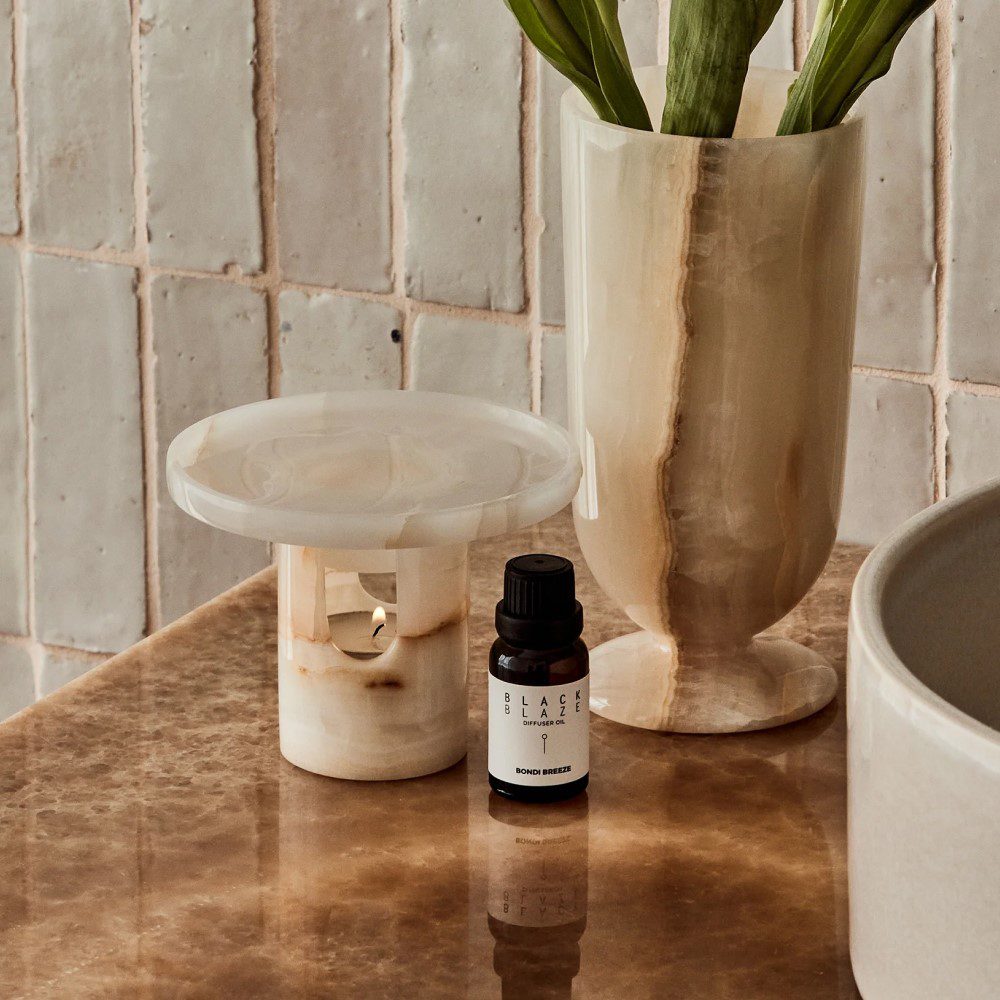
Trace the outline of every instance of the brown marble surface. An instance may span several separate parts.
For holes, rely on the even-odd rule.
[[[408,782],[361,784],[310,776],[281,760],[276,741],[275,575],[269,570],[0,726],[0,997],[9,998],[501,997],[674,998],[681,1000],[829,1000],[858,997],[846,955],[845,770],[843,697],[814,718],[770,732],[737,736],[673,736],[633,730],[593,718],[591,787],[588,798],[560,808],[516,807],[490,800],[485,771],[485,680],[492,611],[507,556],[540,548],[575,558],[590,644],[630,630],[588,577],[565,515],[537,528],[477,546],[474,560],[471,739],[468,760],[443,774]],[[839,548],[815,590],[777,630],[816,647],[843,669],[848,590],[863,553]]]

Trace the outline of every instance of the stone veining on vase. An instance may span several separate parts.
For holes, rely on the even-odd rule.
[[[820,657],[787,641],[753,637],[795,606],[821,571],[835,539],[842,484],[860,238],[863,125],[858,119],[824,132],[779,139],[772,137],[791,75],[754,69],[750,75],[735,140],[701,140],[637,132],[599,122],[572,90],[563,100],[563,136],[570,426],[583,455],[584,476],[574,509],[582,550],[600,584],[644,630],[595,652],[592,708],[610,718],[651,729],[716,732],[760,728],[801,717],[825,705],[836,692],[835,678]],[[662,73],[647,70],[638,74],[653,115]]]

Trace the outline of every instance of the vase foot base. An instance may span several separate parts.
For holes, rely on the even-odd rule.
[[[741,649],[699,651],[678,662],[676,647],[648,633],[639,632],[608,641],[590,651],[590,711],[606,719],[639,728],[676,733],[732,733],[767,729],[802,719],[822,709],[834,698],[839,683],[836,673],[823,657],[801,644],[775,637],[758,637]]]

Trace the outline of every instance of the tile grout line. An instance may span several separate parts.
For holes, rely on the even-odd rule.
[[[254,18],[255,40],[253,102],[256,119],[258,163],[258,177],[263,245],[263,270],[252,287],[264,292],[267,314],[267,376],[269,397],[279,396],[281,371],[279,298],[282,286],[276,195],[276,105],[275,49],[276,23],[274,0],[256,0]]]
[[[12,0],[11,9],[12,67],[17,155],[16,190],[15,198],[18,214],[19,232],[8,241],[17,251],[19,264],[21,367],[23,390],[25,445],[24,478],[25,485],[26,553],[26,576],[24,580],[26,599],[26,636],[22,637],[31,659],[35,700],[41,696],[41,652],[36,635],[36,599],[34,573],[37,546],[36,542],[33,456],[34,440],[31,416],[32,407],[30,386],[32,373],[28,333],[28,298],[26,274],[27,259],[26,244],[26,184],[27,136],[24,124],[24,84],[23,80],[24,26],[23,0]]]
[[[947,405],[950,385],[946,352],[949,230],[951,173],[950,114],[952,95],[952,0],[942,0],[935,9],[934,61],[935,65],[935,149],[933,175],[934,194],[935,300],[935,345],[931,388],[933,404],[933,441],[934,499],[939,500],[947,495]]]
[[[325,294],[357,300],[389,304],[401,309],[407,304],[414,312],[496,322],[523,329],[529,324],[525,311],[513,312],[405,297],[397,292],[374,292],[301,282],[282,278],[275,285],[279,291],[296,290],[308,295]],[[0,234],[0,244],[24,248],[33,253],[73,260],[108,264],[138,268],[141,262],[135,253],[109,250],[82,250],[75,248],[40,244],[36,245],[7,234]],[[149,263],[148,270],[151,277],[165,276],[208,280],[264,291],[269,287],[269,278],[264,272],[244,273],[238,270],[224,271],[208,271]],[[542,324],[543,329],[560,333],[564,328],[558,324]]]
[[[155,390],[155,366],[151,309],[151,279],[148,228],[148,195],[146,187],[142,101],[141,55],[143,24],[141,13],[142,0],[131,0],[131,32],[130,36],[132,136],[133,152],[133,238],[134,254],[131,263],[137,275],[139,389],[140,395],[143,467],[143,488],[145,523],[146,631],[150,634],[160,627],[161,611],[158,548],[158,518],[157,505],[159,484]]]
[[[33,660],[42,653],[47,652],[64,654],[69,653],[91,661],[97,665],[119,654],[110,651],[105,652],[82,649],[77,647],[62,645],[40,641],[30,636],[21,636],[10,633],[0,632],[0,646],[23,648],[32,655]],[[36,694],[36,701],[41,695]]]
[[[792,39],[793,53],[793,64],[796,70],[801,70],[809,47],[810,26],[807,22],[807,0],[792,0],[793,6],[793,35]]]
[[[402,315],[400,353],[401,388],[409,388],[411,381],[411,342],[414,320],[414,305],[406,293],[406,224],[405,201],[405,148],[402,117],[404,65],[404,41],[400,0],[387,0],[389,12],[389,49],[390,63],[389,86],[389,127],[388,140],[390,164],[390,249],[392,284],[392,292],[375,299],[395,306]]]
[[[522,241],[522,273],[529,338],[528,353],[531,411],[541,414],[542,368],[542,347],[540,278],[537,260],[539,241],[544,225],[537,208],[538,160],[537,149],[538,103],[539,74],[533,48],[522,32],[521,39],[521,125],[520,134],[522,211],[521,215]]]
[[[666,65],[668,61],[669,47],[669,26],[670,0],[658,0],[658,26],[656,43],[657,61],[659,65]]]

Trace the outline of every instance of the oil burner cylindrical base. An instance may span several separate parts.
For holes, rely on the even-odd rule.
[[[393,551],[343,551],[279,545],[279,721],[281,754],[294,765],[318,774],[353,780],[389,780],[416,777],[445,769],[465,757],[467,742],[467,682],[469,593],[467,544]],[[396,614],[396,637],[382,654],[364,659],[338,649],[330,630],[329,615],[371,611],[383,603],[363,590],[358,573],[391,571],[396,573],[397,604],[383,604],[387,612]]]

